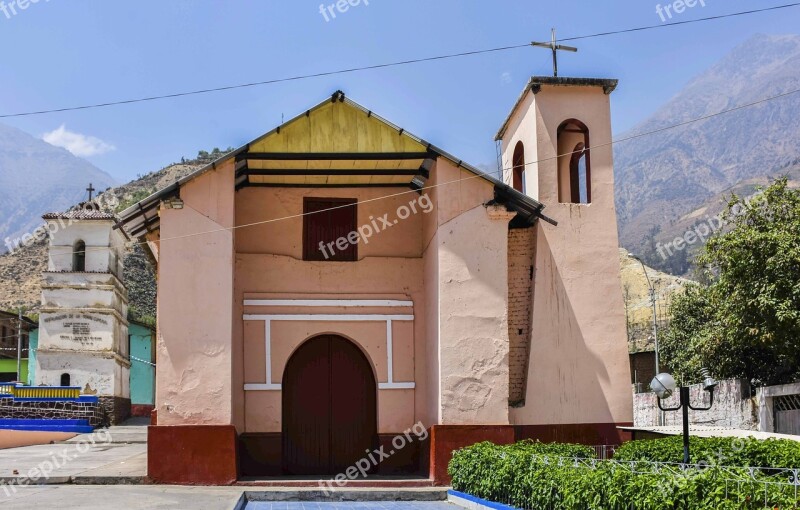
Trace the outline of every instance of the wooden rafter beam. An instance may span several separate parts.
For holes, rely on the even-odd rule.
[[[385,153],[244,153],[236,156],[237,162],[250,160],[269,161],[321,161],[328,160],[333,161],[356,160],[360,161],[371,160],[385,161],[390,160],[412,160],[427,159],[433,156],[428,152],[387,152]]]
[[[253,187],[276,188],[409,188],[409,183],[384,183],[362,184],[292,184],[270,183],[262,183],[244,182],[236,188]]]
[[[375,170],[371,169],[365,170],[343,169],[327,169],[323,170],[311,169],[249,169],[248,175],[253,176],[353,176],[413,176],[418,174],[420,170],[405,170],[401,169],[393,170]]]

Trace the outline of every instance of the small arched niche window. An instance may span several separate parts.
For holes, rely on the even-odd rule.
[[[72,268],[73,272],[84,272],[86,269],[86,246],[84,241],[79,240],[75,242],[73,249],[73,259]]]
[[[512,163],[513,167],[513,188],[519,192],[526,193],[525,171],[526,167],[525,162],[525,154],[524,145],[520,140],[516,145],[513,155]]]
[[[558,191],[560,203],[590,204],[592,200],[591,189],[591,166],[589,136],[589,130],[585,124],[575,119],[571,119],[562,123],[558,130]]]
[[[71,386],[71,378],[69,374],[67,373],[63,373],[60,378],[60,386],[63,387],[67,387]]]

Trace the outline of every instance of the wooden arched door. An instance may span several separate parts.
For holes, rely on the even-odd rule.
[[[370,362],[356,345],[344,338],[332,335],[314,337],[302,345],[292,356],[287,364],[283,379],[282,416],[283,458],[284,472],[291,475],[332,475],[342,472],[367,455],[366,450],[372,451],[377,445],[377,390],[375,377]]]

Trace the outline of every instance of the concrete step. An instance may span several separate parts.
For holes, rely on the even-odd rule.
[[[301,488],[310,489],[323,487],[328,488],[380,489],[405,488],[409,489],[434,487],[434,482],[429,479],[412,477],[404,478],[390,478],[372,477],[368,479],[346,480],[340,482],[330,479],[296,478],[246,478],[239,479],[238,486],[247,487],[260,487],[280,489],[285,488]]]
[[[284,487],[265,489],[256,491],[250,490],[245,493],[244,499],[248,502],[348,502],[411,501],[427,502],[447,500],[447,489],[439,487],[413,488],[394,487],[390,488],[333,488],[328,490],[307,488],[290,488]]]

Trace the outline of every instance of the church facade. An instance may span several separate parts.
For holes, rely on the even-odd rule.
[[[526,438],[600,445],[621,443],[618,427],[633,422],[623,302],[617,258],[618,243],[615,210],[609,98],[616,80],[532,78],[498,135],[502,148],[502,172],[492,177],[360,106],[339,92],[301,115],[123,212],[119,226],[144,243],[157,266],[158,292],[155,411],[148,442],[149,478],[162,483],[230,483],[244,476],[334,476],[370,462],[361,473],[419,473],[445,484],[451,450],[485,440],[508,442]]]

